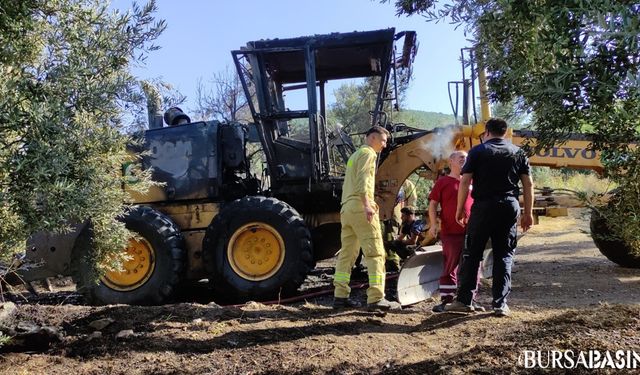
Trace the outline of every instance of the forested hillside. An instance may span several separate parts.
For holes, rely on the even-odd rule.
[[[401,110],[401,111],[393,114],[392,121],[395,122],[403,122],[410,126],[428,130],[436,127],[450,125],[455,123],[454,115],[435,112],[431,112],[416,110]]]

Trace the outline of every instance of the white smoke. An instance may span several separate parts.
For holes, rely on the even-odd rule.
[[[454,126],[449,126],[447,127],[434,129],[434,135],[426,144],[427,151],[431,153],[436,160],[448,159],[451,153],[455,151],[454,142],[454,138],[457,132]]]

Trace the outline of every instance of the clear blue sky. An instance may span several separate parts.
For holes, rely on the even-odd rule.
[[[451,113],[447,90],[447,82],[461,79],[461,70],[459,62],[460,48],[470,46],[460,27],[457,31],[451,24],[427,22],[421,16],[396,17],[393,4],[381,4],[376,0],[324,0],[318,1],[292,0],[159,0],[157,18],[165,19],[168,25],[166,30],[156,43],[161,49],[150,54],[145,67],[137,68],[134,72],[140,79],[160,77],[173,85],[188,98],[185,108],[192,108],[195,100],[197,80],[201,77],[205,83],[215,72],[223,71],[227,65],[233,69],[230,51],[245,45],[249,41],[263,39],[283,38],[335,32],[363,31],[395,27],[396,31],[413,30],[417,32],[419,47],[413,71],[413,81],[409,90],[405,107],[418,110]],[[131,0],[114,0],[112,6],[126,10],[131,4]]]

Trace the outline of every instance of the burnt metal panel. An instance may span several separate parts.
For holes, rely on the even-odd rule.
[[[221,183],[221,159],[219,154],[218,139],[220,124],[216,121],[200,122],[149,130],[145,134],[145,149],[149,151],[143,155],[143,168],[153,168],[152,177],[155,181],[163,183],[163,188],[169,201],[214,198],[218,195],[218,189]]]
[[[274,142],[276,156],[279,161],[279,166],[284,173],[281,177],[282,180],[291,180],[302,179],[306,180],[310,178],[311,174],[310,144],[305,142],[285,137],[281,137]]]
[[[187,252],[187,262],[188,264],[186,272],[186,279],[194,281],[209,277],[209,275],[206,271],[203,260],[202,244],[206,231],[204,230],[198,230],[194,231],[190,231],[182,232],[185,240],[185,245]]]
[[[260,50],[263,54],[265,67],[275,80],[284,83],[304,82],[307,78],[305,74],[304,49],[310,48],[316,51],[316,79],[321,80],[329,80],[383,75],[384,69],[383,64],[389,61],[392,44],[394,40],[395,29],[390,29],[362,32],[336,33],[295,38],[254,41],[247,44],[247,50]]]
[[[29,265],[20,269],[19,274],[22,279],[27,282],[60,275],[65,276],[71,276],[70,262],[72,251],[79,234],[87,224],[83,223],[74,226],[72,232],[59,234],[48,232],[38,232],[32,235],[28,240],[24,259]]]
[[[273,196],[289,204],[301,213],[307,214],[336,212],[340,212],[340,201],[343,179],[341,178],[331,178],[329,182],[308,185],[308,181],[291,181],[283,185],[277,189],[273,189]]]
[[[222,157],[225,167],[230,168],[239,168],[244,164],[245,158],[245,149],[246,135],[247,131],[239,124],[231,124],[221,125],[220,128],[221,139],[220,144],[222,152]]]
[[[170,217],[179,228],[183,231],[199,229],[206,229],[219,211],[219,203],[188,203],[180,202],[180,203],[157,205],[156,209]]]

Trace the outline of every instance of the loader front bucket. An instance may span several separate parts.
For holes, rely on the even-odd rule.
[[[404,306],[414,304],[429,298],[439,290],[439,280],[443,267],[442,247],[439,245],[432,246],[422,247],[422,251],[417,251],[415,255],[406,259],[400,271],[397,283],[397,292],[398,302]]]
[[[439,289],[439,280],[443,267],[443,262],[442,247],[439,245],[421,247],[422,251],[417,251],[415,255],[405,260],[400,272],[397,283],[397,290],[398,302],[403,306],[411,305],[430,298],[438,293]],[[489,248],[484,251],[481,269],[481,277],[486,278],[490,278],[492,273],[493,259],[492,249]]]

